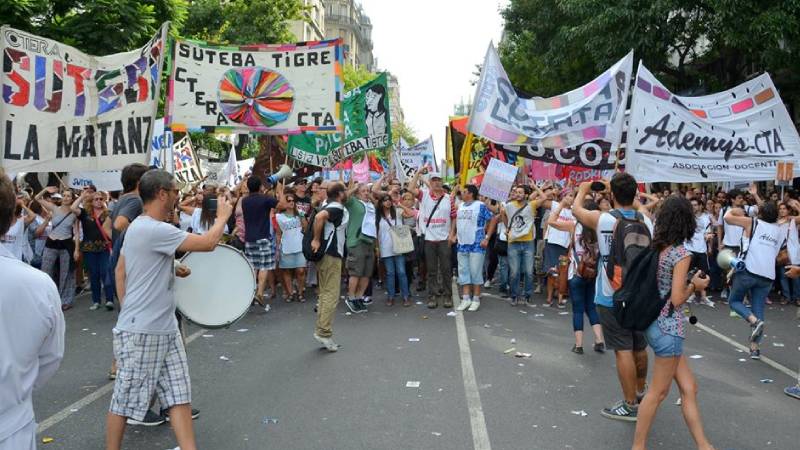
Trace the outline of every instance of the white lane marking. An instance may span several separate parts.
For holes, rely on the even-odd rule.
[[[110,382],[66,407],[38,424],[37,433],[42,433],[51,427],[61,422],[71,415],[77,413],[83,408],[89,405],[100,398],[113,391],[114,381]],[[187,345],[207,331],[202,329],[189,336],[186,340]]]
[[[701,323],[697,323],[695,326],[704,331],[736,348],[749,353],[750,348],[737,342],[717,331]],[[775,369],[795,379],[800,379],[797,372],[795,372],[770,358],[762,355],[761,357],[761,361]]]
[[[459,346],[462,374],[470,419],[473,441],[474,450],[491,450],[491,445],[489,439],[478,388],[466,329],[463,316],[463,312],[457,312],[456,320],[458,341]],[[453,303],[458,305],[458,287],[453,282]]]

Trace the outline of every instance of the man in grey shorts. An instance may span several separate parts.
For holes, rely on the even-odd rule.
[[[167,409],[179,446],[184,450],[196,450],[191,414],[191,386],[186,355],[175,315],[174,276],[189,276],[188,269],[179,266],[176,274],[174,255],[176,251],[189,252],[213,251],[220,239],[226,223],[232,211],[232,204],[224,197],[219,197],[217,216],[214,224],[205,235],[188,234],[165,221],[175,206],[179,192],[171,174],[161,170],[150,170],[142,176],[139,186],[144,212],[131,223],[127,230],[116,271],[117,282],[116,286],[121,308],[117,323],[113,331],[113,345],[118,369],[107,420],[106,447],[110,450],[120,449],[127,417],[142,421],[149,408],[151,396],[156,393],[163,410]]]

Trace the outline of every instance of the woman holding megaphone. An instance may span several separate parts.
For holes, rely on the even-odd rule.
[[[741,226],[744,230],[742,241],[742,251],[738,257],[744,262],[744,270],[734,273],[729,300],[731,308],[751,325],[750,346],[750,359],[760,359],[759,343],[764,332],[764,312],[767,296],[775,279],[775,264],[777,256],[786,238],[786,234],[778,224],[778,208],[774,202],[765,202],[759,205],[758,218],[745,217],[743,209],[735,208],[728,210],[724,217],[725,222],[731,225]],[[751,307],[745,306],[742,301],[748,293],[751,300]]]

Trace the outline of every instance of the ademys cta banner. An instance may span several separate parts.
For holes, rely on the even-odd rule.
[[[626,170],[632,174],[641,182],[686,182],[749,181],[774,179],[779,161],[796,162],[800,156],[800,138],[770,77],[766,73],[724,92],[698,97],[675,96],[640,63],[634,91],[628,135]],[[800,167],[795,167],[793,176],[800,176]]]
[[[0,46],[2,50],[3,68],[0,77],[2,100],[0,104],[0,146],[3,166],[10,171],[46,172],[51,171],[90,171],[120,169],[130,163],[148,163],[150,159],[150,144],[160,92],[160,77],[168,26],[166,22],[157,34],[143,47],[133,51],[100,57],[88,55],[66,44],[7,27],[0,28]]]
[[[344,98],[342,115],[343,133],[327,134],[297,134],[289,136],[287,151],[290,157],[307,164],[322,167],[329,167],[360,152],[384,148],[392,144],[388,89],[386,73],[382,73],[373,80],[346,93]]]
[[[491,43],[487,51],[479,82],[476,89],[475,99],[468,127],[470,132],[493,143],[506,146],[527,145],[536,148],[527,153],[541,157],[536,159],[549,160],[545,155],[551,149],[567,149],[579,155],[590,150],[598,155],[590,155],[582,165],[614,166],[614,154],[621,140],[625,109],[632,70],[633,53],[630,53],[589,83],[572,91],[553,97],[524,99],[519,97],[511,84],[494,47]],[[595,142],[597,147],[582,149],[583,144]],[[519,152],[518,149],[509,148],[505,150]]]
[[[202,129],[207,132],[215,131],[245,133],[250,132],[283,135],[304,132],[340,132],[341,69],[342,57],[341,41],[339,39],[286,45],[260,45],[215,47],[201,42],[177,40],[174,46],[168,103],[167,124],[175,131]]]

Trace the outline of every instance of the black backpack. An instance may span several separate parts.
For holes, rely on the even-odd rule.
[[[657,279],[657,274],[661,252],[649,247],[638,252],[632,259],[626,273],[623,286],[613,294],[614,306],[614,314],[620,326],[624,328],[639,331],[644,331],[656,320],[670,294],[662,298],[659,293]]]
[[[612,288],[616,291],[623,287],[626,283],[626,276],[633,266],[633,260],[642,252],[650,248],[652,239],[649,229],[645,223],[642,214],[637,211],[634,219],[626,218],[619,210],[614,210],[609,213],[617,219],[613,230],[609,253],[605,268],[608,279]]]
[[[331,233],[326,238],[324,235],[325,231],[323,227],[323,238],[319,248],[315,253],[310,246],[313,239],[313,232],[317,211],[312,211],[308,223],[308,227],[303,236],[302,245],[302,251],[304,256],[307,261],[316,262],[322,260],[333,240],[337,229],[341,224],[341,219],[337,222],[331,222],[334,227]],[[340,208],[342,207],[331,207],[330,209]],[[328,207],[322,209],[325,210],[329,209]]]

